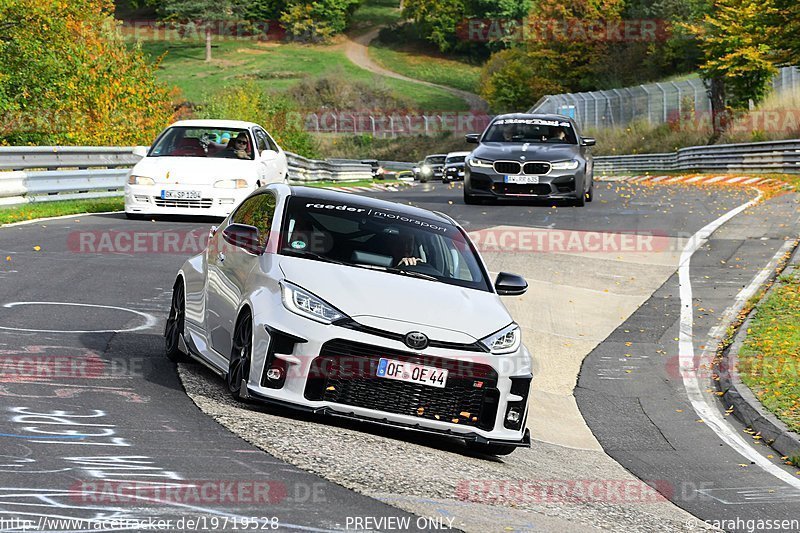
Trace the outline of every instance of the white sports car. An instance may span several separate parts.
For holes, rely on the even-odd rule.
[[[254,123],[224,120],[187,120],[174,123],[160,134],[141,160],[130,170],[125,187],[125,213],[130,218],[140,218],[146,215],[167,214],[226,217],[236,205],[255,189],[266,184],[285,181],[288,169],[286,155],[264,128]]]
[[[528,284],[519,276],[501,272],[492,285],[486,267],[463,229],[448,216],[417,208],[335,191],[275,184],[254,191],[218,228],[212,228],[206,251],[187,260],[177,275],[165,333],[167,356],[176,361],[192,356],[225,378],[234,398],[275,403],[305,410],[463,438],[471,449],[490,454],[505,454],[530,443],[525,424],[532,372],[529,351],[521,344],[521,331],[497,295],[524,294]]]

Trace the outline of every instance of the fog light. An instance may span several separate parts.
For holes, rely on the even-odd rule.
[[[266,374],[267,379],[271,380],[272,381],[280,380],[281,379],[283,374],[281,369],[279,368],[269,368]]]
[[[521,417],[521,410],[518,408],[511,408],[507,413],[506,420],[512,424],[516,424],[520,421]]]

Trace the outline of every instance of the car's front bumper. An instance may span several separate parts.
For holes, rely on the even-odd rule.
[[[472,167],[466,167],[464,192],[473,196],[487,198],[522,198],[575,199],[584,193],[584,170],[580,167],[574,170],[551,170],[548,174],[538,176],[538,184],[518,184],[506,183],[506,175],[496,173],[492,168]]]
[[[183,215],[225,217],[245,198],[251,193],[252,189],[223,189],[205,185],[134,185],[126,184],[124,200],[126,213],[137,215]],[[176,191],[200,191],[200,199],[165,199],[161,198],[163,190]]]
[[[381,335],[341,326],[320,324],[287,312],[256,315],[251,373],[247,389],[252,398],[313,412],[340,416],[414,430],[452,436],[476,442],[529,446],[529,438],[525,426],[531,375],[530,355],[523,345],[514,354],[496,355],[472,350],[467,344],[464,348],[428,348],[420,352],[413,352],[401,342]],[[448,370],[447,386],[440,388],[377,377],[376,370],[380,358],[409,361]],[[283,377],[277,380],[269,379],[268,369],[279,369]],[[509,412],[518,412],[518,422],[509,422]]]
[[[464,181],[465,171],[463,167],[456,167],[453,169],[448,168],[444,172],[443,181]]]

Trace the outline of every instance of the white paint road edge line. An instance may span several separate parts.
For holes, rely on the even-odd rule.
[[[759,197],[727,213],[709,224],[693,235],[682,252],[679,269],[680,298],[681,302],[679,343],[679,358],[684,387],[693,408],[706,425],[712,429],[720,439],[750,462],[754,463],[768,473],[791,486],[800,489],[800,480],[771,462],[757,451],[728,424],[717,409],[708,402],[707,394],[703,392],[706,386],[701,386],[694,362],[693,327],[693,297],[690,273],[690,262],[693,255],[705,242],[710,235],[726,222],[758,202],[763,196],[759,191]],[[780,258],[792,244],[790,240],[783,246],[766,267],[759,272],[747,287],[742,290],[736,298],[736,303],[725,312],[725,317],[734,317],[750,296],[754,294],[771,273]],[[727,329],[720,325],[711,332],[714,342],[721,340],[721,333]],[[716,346],[704,350],[701,357],[710,359],[715,352]]]
[[[4,224],[0,225],[0,228],[7,228],[34,224],[42,222],[65,219],[74,218],[82,216],[104,215],[109,214],[117,214],[124,213],[124,211],[110,211],[108,212],[78,213],[53,217],[39,218],[19,222]]]
[[[10,308],[27,305],[53,305],[62,306],[85,307],[108,309],[123,311],[140,316],[146,321],[142,324],[133,328],[115,329],[85,330],[59,330],[37,329],[0,326],[0,330],[20,331],[29,332],[86,334],[89,333],[117,333],[132,332],[150,329],[157,324],[157,319],[151,314],[128,308],[105,305],[67,302],[45,302],[37,301],[35,302],[10,302],[2,305],[3,308]]]

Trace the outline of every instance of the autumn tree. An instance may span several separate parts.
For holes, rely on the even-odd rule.
[[[124,145],[148,143],[173,117],[169,91],[155,80],[155,65],[148,63],[141,51],[127,48],[112,16],[114,4],[109,0],[4,0],[0,5],[0,114],[3,120],[0,126],[0,141],[12,144],[105,144]]]
[[[703,56],[703,60],[700,66],[701,75],[707,84],[712,107],[713,131],[712,141],[716,141],[729,125],[732,111],[746,109],[750,101],[757,102],[763,99],[769,89],[769,83],[776,72],[775,62],[779,55],[777,41],[781,35],[774,22],[780,12],[775,6],[774,0],[716,0],[709,12],[698,23],[688,25],[696,33]]]
[[[205,36],[205,61],[209,62],[212,58],[212,38],[215,27],[219,27],[223,22],[240,19],[244,10],[242,2],[235,0],[159,0],[154,3],[163,21],[185,24],[195,24]]]

